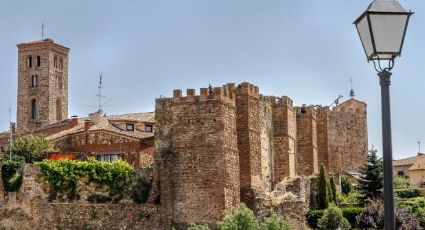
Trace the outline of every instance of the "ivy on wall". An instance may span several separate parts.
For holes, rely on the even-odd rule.
[[[43,177],[46,181],[50,182],[57,191],[72,197],[77,194],[78,188],[78,182],[81,177],[87,177],[90,181],[100,185],[106,185],[109,189],[109,196],[113,196],[122,193],[124,189],[132,183],[132,178],[135,172],[134,168],[124,161],[120,160],[111,163],[107,162],[100,162],[91,157],[88,161],[60,160],[55,161],[51,160],[35,163],[40,166]]]
[[[9,161],[5,161],[1,168],[1,174],[5,191],[10,192],[14,192],[18,191],[22,184],[23,175],[22,172],[22,162],[18,160],[11,160]]]

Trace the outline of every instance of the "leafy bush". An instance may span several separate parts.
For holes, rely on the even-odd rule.
[[[36,161],[42,161],[46,156],[47,151],[51,150],[52,146],[51,142],[43,137],[35,135],[27,135],[16,138],[12,145],[12,150],[13,154],[24,157],[26,163],[32,163]]]
[[[351,229],[351,227],[349,223],[346,218],[343,217],[343,215],[342,210],[337,207],[333,205],[332,204],[329,208],[324,211],[323,215],[319,220],[317,224],[317,225],[319,229],[328,230],[334,230],[339,229],[343,230],[347,229]]]
[[[141,204],[146,202],[149,196],[149,194],[151,187],[151,182],[149,181],[144,177],[138,177],[132,189],[132,195],[131,193],[132,198],[135,203]]]
[[[351,193],[353,189],[352,188],[352,183],[350,179],[348,177],[344,176],[341,179],[341,192],[346,195],[347,195]]]
[[[245,204],[241,203],[238,207],[229,214],[225,216],[223,220],[222,221],[217,223],[217,226],[219,230],[258,230],[259,228],[259,224],[254,215],[252,211]]]
[[[186,230],[210,230],[210,228],[206,225],[199,225],[193,224]]]
[[[291,230],[291,227],[288,221],[284,220],[274,213],[269,217],[267,217],[261,225],[260,228],[262,230]]]
[[[369,201],[369,202],[365,209],[356,217],[357,227],[363,229],[384,229],[384,208],[383,201],[380,199]],[[412,230],[421,229],[420,223],[417,218],[410,214],[405,210],[396,206],[395,208],[396,228],[402,230]]]
[[[316,229],[317,227],[318,220],[323,216],[324,212],[324,210],[309,210],[306,215],[306,219],[308,224],[311,228]]]
[[[356,216],[360,214],[363,210],[363,208],[357,207],[349,207],[347,208],[343,208],[342,211],[344,218],[346,218],[352,227],[356,226]]]
[[[363,195],[355,192],[352,192],[346,195],[342,194],[338,194],[337,199],[338,205],[341,207],[358,207],[362,199]]]
[[[22,170],[22,162],[13,160],[11,161],[5,161],[2,166],[1,169],[1,174],[5,191],[11,192],[15,192],[19,190],[22,184],[23,175]]]
[[[406,178],[401,176],[395,176],[393,179],[394,188],[397,189],[410,188],[412,186],[409,180],[409,179]]]
[[[395,192],[396,196],[400,197],[401,198],[411,198],[420,197],[421,195],[420,190],[417,188],[406,188],[404,189],[396,189]]]
[[[414,215],[420,222],[421,226],[425,228],[425,197],[407,198],[398,198],[397,196],[396,200],[398,205],[402,208],[406,210],[410,213]]]
[[[66,194],[72,197],[77,193],[78,187],[78,181],[80,177],[86,176],[92,182],[102,185],[108,186],[109,190],[109,195],[113,196],[121,193],[125,187],[131,184],[132,175],[134,174],[134,168],[124,161],[120,160],[111,163],[107,162],[101,162],[97,161],[93,158],[88,159],[90,160],[84,162],[64,159],[63,160],[53,161],[51,160],[35,163],[40,166],[42,174],[44,179],[51,183],[56,190],[61,193]]]

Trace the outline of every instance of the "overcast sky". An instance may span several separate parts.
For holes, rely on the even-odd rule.
[[[380,89],[377,76],[372,64],[367,62],[355,28],[352,23],[366,8],[370,1],[364,0],[207,0],[96,1],[78,0],[71,1],[25,0],[0,2],[0,130],[8,129],[8,106],[12,108],[12,120],[15,121],[16,109],[17,67],[17,43],[41,39],[41,21],[46,24],[46,36],[70,48],[69,91],[69,115],[86,116],[97,102],[96,95],[98,77],[102,71],[104,79],[104,93],[112,102],[112,106],[105,108],[106,114],[117,114],[150,111],[154,111],[154,99],[162,95],[171,97],[173,89],[200,88],[210,84],[216,86],[231,82],[238,83],[248,81],[258,85],[263,95],[290,96],[296,105],[307,104],[330,105],[340,93],[347,99],[350,88],[349,77],[353,78],[357,98],[368,103],[369,145],[373,144],[381,151]],[[397,59],[393,73],[391,90],[394,157],[399,158],[414,155],[418,152],[418,140],[422,140],[425,151],[425,105],[424,101],[425,83],[424,67],[425,39],[425,1],[406,0],[401,2],[404,7],[415,12],[408,29],[402,58]]]

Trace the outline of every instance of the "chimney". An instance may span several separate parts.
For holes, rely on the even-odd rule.
[[[84,127],[84,131],[87,132],[88,132],[88,131],[93,124],[94,124],[93,121],[89,120],[85,120]]]
[[[99,123],[99,122],[101,118],[101,113],[100,111],[98,112],[90,113],[89,115],[89,119],[95,124]]]
[[[74,115],[72,116],[71,117],[71,121],[69,126],[71,127],[69,128],[72,128],[76,126],[77,126],[79,121],[78,120],[78,116]]]
[[[424,155],[424,153],[422,153],[418,152],[417,155],[420,156]]]

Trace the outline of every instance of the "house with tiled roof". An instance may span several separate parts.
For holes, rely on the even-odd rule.
[[[425,185],[425,154],[423,153],[418,153],[417,156],[410,157],[393,161],[393,172],[394,176],[402,176],[408,178],[412,184],[416,185],[420,187],[424,187]]]

